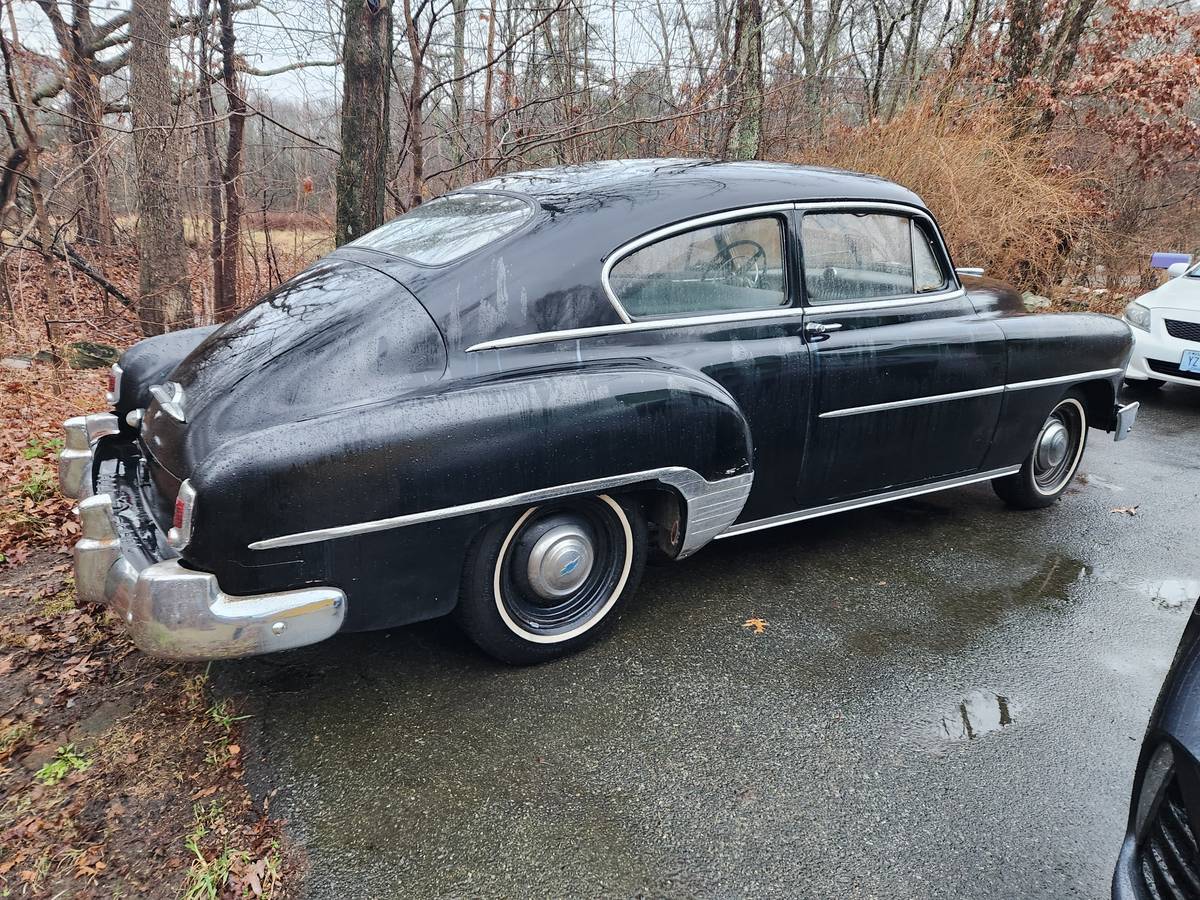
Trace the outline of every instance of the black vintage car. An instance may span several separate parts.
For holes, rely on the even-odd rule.
[[[1075,474],[1090,426],[1125,436],[1137,410],[1115,402],[1132,344],[1128,326],[1113,318],[1080,314],[1028,316],[1013,290],[954,269],[936,224],[916,194],[876,177],[776,164],[643,159],[501,176],[432,201],[329,254],[224,327],[193,329],[140,342],[114,368],[110,412],[69,420],[60,473],[64,491],[79,498],[84,536],[75,549],[79,595],[113,605],[146,652],[175,658],[208,658],[268,652],[321,640],[341,630],[379,629],[452,613],[483,650],[515,664],[549,659],[593,641],[633,593],[648,557],[682,560],[716,539],[984,480],[1014,507],[1051,505]]]

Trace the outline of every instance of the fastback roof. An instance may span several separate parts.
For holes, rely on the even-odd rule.
[[[628,198],[644,194],[661,202],[693,200],[699,207],[716,209],[758,203],[823,200],[886,200],[924,206],[917,194],[882,178],[833,169],[768,162],[725,162],[691,159],[635,159],[548,168],[502,175],[470,186],[467,190],[501,190],[530,196],[552,211],[557,206],[568,208],[606,196]]]

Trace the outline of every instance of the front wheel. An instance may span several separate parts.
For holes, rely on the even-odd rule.
[[[610,627],[640,580],[647,554],[647,531],[641,508],[633,501],[604,495],[572,498],[529,508],[516,517],[503,519],[486,528],[469,550],[456,617],[466,634],[483,650],[501,661],[520,665],[533,664],[571,653],[597,640]]]
[[[1034,509],[1047,507],[1059,498],[1076,473],[1086,444],[1088,426],[1085,407],[1081,395],[1071,392],[1056,405],[1038,433],[1031,451],[1017,473],[992,480],[993,488],[999,497],[1012,507],[1020,509]]]

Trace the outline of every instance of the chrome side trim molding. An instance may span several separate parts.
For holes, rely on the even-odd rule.
[[[577,328],[518,335],[481,342],[468,347],[466,353],[561,341],[582,339],[600,336],[715,324],[735,323],[778,318],[783,319],[801,316],[805,310],[800,308],[780,307],[765,310],[686,317],[643,320],[625,323]]]
[[[642,482],[656,482],[676,488],[684,498],[687,514],[683,542],[679,556],[683,557],[695,552],[735,520],[741,512],[752,485],[754,473],[750,472],[710,482],[689,467],[665,467],[571,483],[432,510],[358,523],[284,535],[252,542],[249,546],[253,551],[295,546],[399,528],[514,506],[530,505],[573,494],[591,493]]]
[[[813,305],[806,308],[806,312],[812,315],[834,314],[867,310],[902,308],[961,298],[966,295],[965,289],[953,288],[940,291],[917,295],[907,295],[876,300],[852,301],[847,302]]]
[[[832,418],[876,412],[962,399],[1009,391],[1030,389],[1102,377],[1111,377],[1123,373],[1123,369],[1107,369],[1052,377],[1048,378],[956,392],[926,396],[876,404],[832,410],[818,414],[820,418]]]
[[[1112,368],[1103,370],[1098,370],[1008,384],[1004,386],[1006,390],[1023,390],[1093,378],[1104,378],[1124,374],[1124,368]]]
[[[1005,392],[1004,384],[990,387],[914,398],[902,400],[841,409],[820,413],[818,418],[834,418],[897,409],[989,395]]]
[[[676,559],[687,558],[712,540],[733,523],[741,513],[752,487],[753,479],[752,472],[710,482],[692,470],[686,470],[668,482],[682,493],[686,502],[687,512],[682,545]]]
[[[958,477],[937,482],[890,491],[866,497],[819,506],[744,523],[732,527],[717,535],[715,539],[722,539],[778,526],[907,498],[972,484],[1015,473],[1021,468],[1016,465]]]
[[[781,307],[754,311],[659,319],[646,319],[608,325],[584,327],[518,335],[481,342],[470,346],[465,352],[492,350],[609,335],[719,324],[751,323],[760,320],[789,319],[805,315],[832,314],[857,311],[908,307],[961,298],[966,294],[962,288],[932,294],[810,307]]]

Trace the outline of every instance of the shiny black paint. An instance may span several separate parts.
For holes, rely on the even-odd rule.
[[[1136,833],[1136,815],[1149,763],[1156,749],[1163,743],[1171,743],[1175,761],[1175,773],[1194,835],[1200,835],[1200,616],[1197,605],[1190,616],[1150,718],[1143,740],[1134,779],[1127,830],[1114,874],[1112,894],[1114,900],[1155,900],[1145,888],[1137,858],[1141,836]],[[1180,847],[1193,871],[1200,871],[1200,857]]]
[[[789,246],[790,303],[776,318],[692,324],[469,352],[481,340],[621,322],[598,279],[605,257],[640,234],[701,215],[760,204],[815,200],[890,201],[920,210],[919,197],[876,178],[769,164],[644,161],[558,169],[499,178],[473,189],[505,190],[533,198],[540,209],[523,230],[446,267],[426,267],[371,251],[343,247],[198,344],[184,332],[168,376],[185,387],[188,421],[179,424],[151,403],[142,429],[144,502],[165,529],[180,479],[189,478],[198,493],[192,543],[184,552],[185,563],[213,572],[231,594],[274,591],[312,583],[336,584],[349,594],[347,629],[383,627],[443,614],[453,607],[467,547],[481,528],[508,510],[273,550],[249,550],[248,543],[273,536],[430,510],[569,483],[668,466],[688,466],[711,480],[753,470],[753,488],[740,522],[789,512],[799,507],[1021,462],[1049,410],[1070,385],[824,420],[824,411],[1124,365],[1131,344],[1127,327],[1115,319],[1083,316],[1026,316],[1014,292],[993,282],[971,280],[968,295],[886,310],[804,311],[799,246]],[[169,370],[140,344],[125,357],[135,362],[130,397],[140,397]],[[1093,387],[1098,426],[1107,426],[1118,375]],[[805,337],[806,321],[844,325],[825,341]]]
[[[133,409],[145,409],[152,401],[148,390],[152,385],[163,382],[180,361],[218,329],[216,325],[181,330],[148,338],[137,343],[122,355],[120,363],[124,371],[119,400],[116,411],[123,424],[125,415]]]

